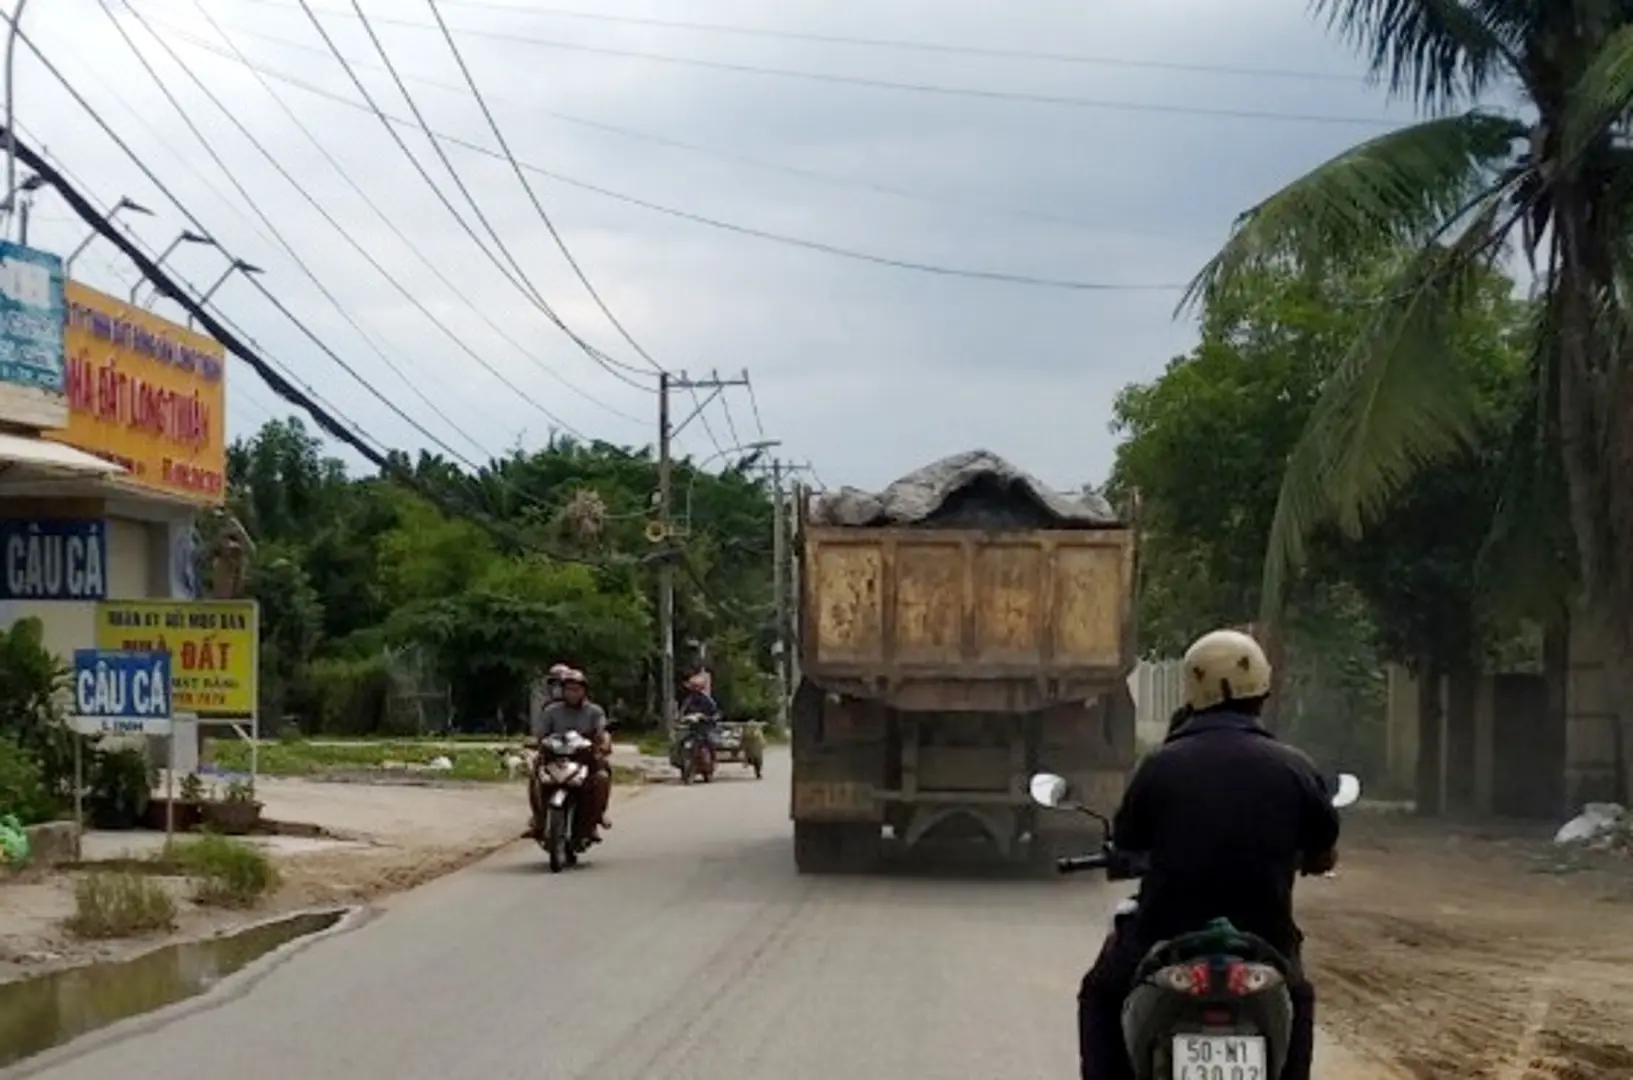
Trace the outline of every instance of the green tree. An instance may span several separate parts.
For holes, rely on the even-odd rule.
[[[646,537],[658,467],[650,450],[559,440],[535,451],[515,451],[470,474],[433,455],[391,457],[391,477],[351,478],[297,420],[271,424],[229,449],[230,505],[258,542],[249,589],[263,603],[262,703],[269,716],[292,714],[308,731],[334,725],[361,732],[397,724],[419,710],[394,708],[391,696],[428,667],[445,687],[461,723],[520,716],[530,676],[551,661],[567,660],[591,672],[598,696],[630,719],[655,712],[657,640],[650,613],[659,551]],[[770,502],[765,487],[738,468],[711,475],[681,460],[674,475],[691,519],[672,555],[677,559],[677,641],[706,641],[733,708],[766,709],[755,673],[769,670]]]
[[[1200,345],[1152,383],[1127,388],[1117,400],[1115,428],[1126,436],[1118,451],[1112,488],[1139,491],[1142,534],[1140,610],[1142,649],[1171,657],[1199,632],[1217,625],[1248,623],[1259,612],[1264,556],[1288,459],[1316,407],[1344,349],[1366,315],[1341,299],[1389,268],[1376,263],[1344,274],[1313,275],[1286,268],[1256,270],[1254,284],[1208,306]],[[1421,474],[1379,526],[1357,541],[1329,528],[1312,537],[1312,572],[1291,583],[1280,638],[1286,645],[1279,721],[1301,739],[1356,759],[1363,742],[1348,734],[1354,725],[1374,725],[1382,690],[1377,661],[1390,659],[1435,672],[1466,669],[1477,661],[1485,634],[1476,571],[1500,487],[1496,456],[1472,454]],[[1485,431],[1501,431],[1512,414],[1522,355],[1517,348],[1526,321],[1506,279],[1493,275],[1485,284],[1482,302],[1461,312],[1453,343],[1484,393]]]
[[[1633,104],[1633,6],[1607,0],[1318,0],[1316,7],[1368,55],[1373,74],[1435,116],[1343,153],[1244,213],[1228,243],[1200,274],[1192,294],[1215,299],[1252,287],[1260,268],[1287,265],[1313,270],[1397,249],[1400,262],[1380,288],[1355,298],[1368,312],[1303,431],[1284,479],[1265,567],[1266,601],[1274,609],[1287,568],[1302,560],[1305,539],[1322,522],[1335,522],[1352,537],[1379,518],[1423,469],[1465,453],[1481,429],[1482,393],[1451,339],[1459,314],[1481,298],[1481,280],[1504,259],[1521,254],[1534,265],[1540,314],[1527,373],[1537,412],[1513,429],[1509,490],[1497,535],[1534,542],[1529,553],[1532,570],[1558,580],[1558,553],[1549,530],[1524,527],[1556,516],[1557,487],[1563,487],[1583,594],[1618,654],[1608,668],[1633,676],[1633,490],[1623,480],[1633,453],[1633,381],[1626,377],[1633,163],[1625,138]],[[1618,692],[1624,731],[1633,719],[1633,681]],[[1513,101],[1511,111],[1489,107],[1490,101]],[[1617,786],[1627,792],[1625,760]]]

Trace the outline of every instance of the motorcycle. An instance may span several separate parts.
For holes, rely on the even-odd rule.
[[[1123,1006],[1123,1039],[1138,1080],[1277,1080],[1284,1069],[1292,1023],[1292,1002],[1287,988],[1288,960],[1266,942],[1219,919],[1198,930],[1155,945],[1137,968],[1134,986]],[[1102,848],[1097,854],[1060,858],[1056,867],[1061,874],[1104,869],[1109,880],[1135,880],[1143,873],[1138,858],[1115,849],[1108,819],[1071,799],[1068,782],[1058,775],[1042,773],[1030,778],[1030,797],[1040,806],[1084,813],[1102,825]],[[1339,809],[1355,803],[1361,795],[1360,780],[1351,774],[1337,776],[1332,804]],[[1113,911],[1114,928],[1138,912],[1137,900],[1125,899]]]
[[[551,872],[556,873],[577,863],[586,846],[577,838],[576,820],[580,805],[579,795],[590,774],[590,758],[594,744],[579,732],[549,735],[541,742],[535,765],[545,816],[538,838],[539,845],[547,853]]]
[[[680,773],[682,785],[690,785],[698,776],[705,782],[712,780],[717,763],[709,718],[701,714],[688,714],[680,719],[678,726],[678,736],[671,759]]]

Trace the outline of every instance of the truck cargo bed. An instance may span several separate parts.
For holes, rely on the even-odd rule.
[[[1121,527],[1004,531],[927,528],[859,528],[807,525],[802,529],[801,668],[805,676],[832,692],[872,697],[909,710],[1032,710],[1101,693],[1126,671],[1133,555],[1131,532]]]

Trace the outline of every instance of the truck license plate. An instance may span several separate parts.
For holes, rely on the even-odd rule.
[[[799,817],[816,817],[827,816],[850,817],[869,815],[873,808],[872,789],[870,785],[852,782],[805,781],[794,784],[795,814]]]
[[[1258,1036],[1187,1035],[1174,1036],[1171,1080],[1269,1080],[1265,1039]]]

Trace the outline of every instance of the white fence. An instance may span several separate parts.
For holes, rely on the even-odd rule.
[[[1128,678],[1128,686],[1136,708],[1136,739],[1141,746],[1151,746],[1160,743],[1165,735],[1169,719],[1184,701],[1183,666],[1179,659],[1156,661],[1141,660]]]

